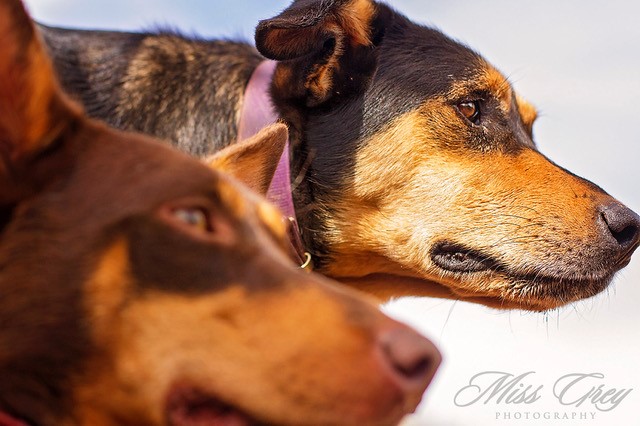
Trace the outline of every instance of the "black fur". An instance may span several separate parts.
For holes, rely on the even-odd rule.
[[[292,180],[304,176],[294,195],[305,244],[315,257],[316,266],[320,268],[332,259],[324,237],[331,231],[325,225],[333,213],[332,209],[346,182],[352,176],[356,151],[365,140],[393,123],[394,119],[416,108],[435,96],[447,97],[453,82],[470,81],[483,69],[484,60],[475,52],[434,29],[418,25],[386,5],[377,3],[370,27],[371,44],[358,46],[339,38],[345,35],[325,29],[324,22],[347,0],[327,1],[297,0],[279,16],[261,22],[255,32],[258,51],[272,59],[285,60],[280,64],[291,71],[286,82],[272,87],[272,99],[280,115],[292,129]],[[72,31],[41,27],[67,89],[82,99],[92,115],[122,128],[138,130],[172,140],[175,145],[192,154],[202,156],[220,148],[235,138],[237,111],[245,85],[261,58],[253,48],[245,44],[222,41],[189,40],[174,34],[150,34]],[[494,149],[516,150],[533,142],[523,129],[521,141],[514,144],[501,136],[501,116],[487,114],[485,125],[493,128],[491,141],[479,133],[447,143],[466,144],[481,150]],[[330,92],[320,95],[309,90],[308,80],[315,70],[330,63],[333,57],[340,66],[331,71],[332,81]],[[185,51],[196,52],[192,60],[185,60]],[[465,99],[447,99],[452,105]],[[485,109],[492,110],[489,98]],[[517,114],[508,120],[521,120]],[[126,87],[133,82],[136,89]],[[342,42],[342,51],[335,49]],[[209,111],[218,111],[216,118]]]
[[[318,267],[330,260],[323,240],[326,218],[331,215],[331,200],[338,195],[345,180],[352,175],[354,156],[360,142],[390,124],[394,118],[416,108],[429,97],[446,94],[452,81],[471,78],[482,59],[476,53],[435,30],[412,23],[409,19],[385,5],[376,4],[376,13],[371,26],[371,46],[354,46],[345,43],[347,51],[339,57],[340,71],[334,75],[331,93],[321,100],[308,94],[304,80],[314,67],[326,62],[334,53],[336,35],[314,27],[322,24],[323,18],[346,2],[299,0],[277,17],[261,22],[256,32],[257,46],[261,52],[275,59],[287,59],[298,79],[287,83],[287,88],[272,93],[274,103],[284,120],[292,127],[293,159],[293,179],[302,174],[307,175],[294,197],[306,244],[314,255]],[[170,140],[178,147],[191,154],[203,156],[220,148],[236,138],[236,115],[245,85],[261,58],[250,45],[225,41],[190,40],[176,34],[126,33],[66,30],[40,26],[66,89],[82,100],[91,115],[121,128],[141,131]],[[267,31],[275,28],[291,30],[284,39],[292,42],[278,50],[265,45]],[[193,52],[195,56],[187,60],[186,51]]]
[[[192,155],[205,156],[217,151],[237,139],[237,117],[245,87],[253,71],[262,60],[254,48],[244,43],[190,39],[173,32],[145,33],[128,33],[66,30],[39,25],[64,88],[84,104],[90,116],[104,120],[110,124],[125,130],[139,131],[173,142],[175,146]]]
[[[390,125],[397,117],[416,109],[428,99],[438,96],[446,96],[453,82],[472,79],[481,67],[482,58],[468,47],[454,41],[437,30],[415,24],[403,15],[384,5],[378,5],[371,32],[378,37],[372,47],[344,55],[341,66],[345,71],[344,76],[339,75],[331,99],[316,107],[307,107],[302,100],[280,99],[277,93],[273,94],[275,103],[284,112],[293,105],[299,108],[298,114],[284,115],[288,122],[294,121],[296,115],[305,117],[299,151],[294,168],[295,174],[306,172],[309,184],[306,193],[302,191],[295,195],[299,208],[309,205],[314,206],[310,213],[300,218],[307,244],[315,255],[320,266],[331,260],[324,238],[331,230],[325,227],[326,219],[334,214],[332,209],[343,190],[343,186],[353,173],[355,154],[363,141]],[[361,82],[361,86],[350,91],[339,83],[354,77]],[[303,166],[308,157],[313,159],[310,166],[303,171]]]
[[[273,18],[261,21],[256,28],[256,45],[260,48],[260,52],[267,57],[276,60],[289,60],[316,53],[326,47],[326,43],[336,35],[322,29],[322,21],[340,7],[346,4],[349,0],[332,0],[328,1],[300,0],[295,2],[279,15]],[[283,30],[284,35],[279,38],[278,43],[267,43],[267,37],[274,30]],[[305,37],[296,31],[303,31],[319,26],[320,31],[312,37]]]

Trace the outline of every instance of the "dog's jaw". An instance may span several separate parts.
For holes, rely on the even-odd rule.
[[[170,393],[167,399],[166,414],[166,418],[170,426],[196,426],[200,425],[221,426],[258,426],[260,422],[238,409],[207,393],[188,386],[176,386]]]
[[[452,280],[446,284],[432,279],[379,273],[375,273],[359,277],[335,277],[335,279],[345,284],[376,296],[381,303],[385,303],[403,296],[413,297],[417,295],[468,302],[482,305],[496,309],[503,309],[524,310],[542,312],[556,309],[566,304],[588,297],[581,292],[577,293],[572,286],[577,284],[561,280],[556,281],[566,290],[567,297],[560,296],[562,290],[556,290],[554,296],[541,297],[549,290],[540,287],[549,283],[511,280],[505,276],[505,289],[483,294],[475,289],[470,290],[457,287],[459,280]],[[603,289],[607,287],[612,278],[588,284],[593,289],[590,296],[595,296]],[[491,283],[495,285],[496,278],[492,277]]]

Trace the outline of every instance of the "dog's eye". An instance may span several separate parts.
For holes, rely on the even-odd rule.
[[[480,120],[480,101],[465,101],[457,104],[457,108],[463,116],[473,124],[478,124]]]
[[[193,228],[201,232],[211,232],[212,228],[208,219],[207,213],[201,209],[195,208],[180,208],[173,211],[173,214],[176,219]]]

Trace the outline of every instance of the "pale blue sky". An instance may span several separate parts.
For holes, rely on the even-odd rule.
[[[511,79],[520,93],[541,109],[542,115],[534,130],[541,150],[558,163],[598,184],[636,210],[640,211],[640,138],[638,129],[640,90],[640,3],[623,0],[597,1],[555,1],[517,2],[510,0],[452,1],[390,0],[391,4],[419,22],[433,23],[455,38],[463,40],[482,53]],[[614,412],[598,414],[595,421],[561,423],[595,426],[638,422],[637,408],[640,404],[640,370],[636,366],[640,353],[640,308],[640,256],[637,257],[608,294],[547,316],[537,314],[503,313],[477,306],[427,299],[398,302],[388,307],[388,311],[414,325],[438,342],[446,356],[444,367],[419,414],[409,423],[417,425],[503,425],[495,420],[495,408],[486,406],[461,409],[452,404],[453,395],[476,372],[495,369],[517,373],[535,371],[548,389],[560,375],[579,371],[604,373],[608,387],[633,387],[638,388]],[[207,36],[240,36],[250,40],[257,20],[275,15],[288,4],[288,0],[108,0],[27,0],[34,15],[44,23],[88,27],[136,29],[162,24]],[[570,411],[549,397],[526,410]]]
[[[46,22],[93,28],[104,28],[135,29],[146,28],[159,24],[168,24],[186,31],[195,31],[204,36],[218,36],[241,35],[251,38],[253,28],[258,20],[266,18],[274,11],[284,9],[289,2],[285,0],[275,0],[271,1],[257,0],[218,1],[188,0],[179,1],[137,0],[82,1],[74,0],[27,0],[27,4],[32,5],[33,15]]]

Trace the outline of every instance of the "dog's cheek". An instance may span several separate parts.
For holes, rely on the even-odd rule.
[[[346,309],[347,301],[336,294],[332,296],[314,285],[300,283],[286,292],[253,294],[240,284],[214,295],[180,297],[152,290],[131,301],[111,324],[112,339],[108,342],[108,351],[112,358],[109,371],[93,373],[99,382],[92,387],[108,393],[129,408],[128,412],[139,412],[143,406],[150,410],[140,418],[157,419],[163,415],[155,407],[163,407],[167,395],[175,385],[193,387],[217,397],[251,414],[274,423],[287,423],[296,418],[317,419],[317,423],[336,423],[339,419],[327,417],[342,412],[346,417],[360,415],[355,407],[364,407],[374,415],[377,408],[384,412],[389,408],[377,406],[374,399],[382,396],[384,385],[378,375],[368,373],[376,370],[369,330],[378,314],[371,305]],[[108,411],[106,406],[93,411]],[[309,306],[313,306],[313,315],[309,315]],[[355,383],[362,385],[361,390],[354,387]],[[355,363],[362,368],[353,369]]]
[[[458,164],[455,151],[445,149],[435,135],[430,134],[422,111],[414,111],[400,117],[386,130],[365,141],[356,153],[353,177],[345,182],[331,215],[327,220],[327,227],[333,231],[326,236],[332,244],[364,248],[389,257],[403,264],[423,265],[429,246],[437,232],[442,232],[451,227],[450,207],[463,189],[465,175],[471,172],[462,164]]]
[[[225,290],[210,295],[178,294],[138,287],[129,272],[127,246],[119,241],[106,252],[87,288],[86,301],[89,323],[95,350],[85,363],[85,371],[78,375],[75,387],[76,415],[85,424],[163,424],[167,397],[172,387],[186,382],[196,387],[202,385],[205,390],[217,383],[232,385],[231,379],[225,376],[225,371],[231,371],[231,378],[245,364],[244,353],[254,353],[245,347],[247,335],[236,322],[236,317],[249,305],[246,294],[247,290],[243,285],[231,285]],[[250,373],[241,383],[249,383],[252,378]],[[225,387],[220,387],[221,395],[225,395]]]
[[[73,416],[82,424],[113,424],[132,421],[158,425],[159,417],[150,415],[149,407],[156,406],[138,395],[143,387],[153,382],[146,365],[141,365],[138,373],[130,375],[123,368],[120,347],[130,343],[126,332],[123,331],[123,319],[136,293],[135,282],[131,274],[129,259],[129,245],[126,239],[118,238],[101,254],[92,274],[85,285],[83,298],[86,316],[86,322],[93,348],[89,357],[83,361],[83,370],[75,375],[73,388],[74,408]],[[147,375],[149,382],[145,384],[138,379],[139,374]],[[114,413],[126,413],[130,418],[116,418]],[[126,362],[134,364],[137,357],[131,357]],[[132,322],[131,327],[136,328],[138,324]]]

